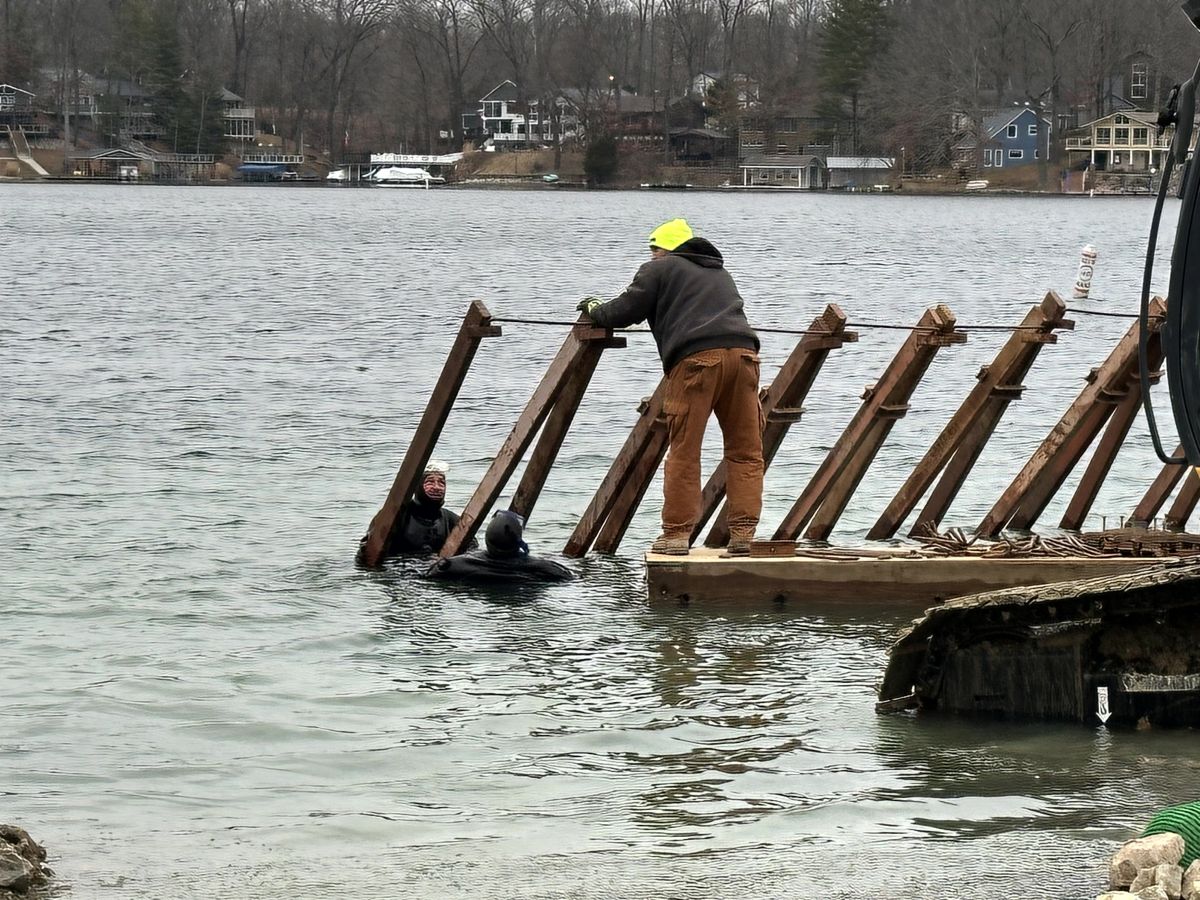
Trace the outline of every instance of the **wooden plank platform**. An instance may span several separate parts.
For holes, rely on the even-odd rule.
[[[883,601],[911,605],[915,611],[955,597],[997,589],[1135,572],[1164,563],[1164,558],[1113,557],[1109,558],[1060,557],[1003,559],[971,557],[923,557],[907,552],[842,559],[824,559],[802,556],[771,558],[723,558],[719,549],[695,548],[685,557],[646,553],[647,586],[650,603],[682,604],[712,602],[793,602],[801,604],[806,601],[859,603]]]

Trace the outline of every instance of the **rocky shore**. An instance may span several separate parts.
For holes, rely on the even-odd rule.
[[[39,895],[39,890],[53,873],[45,863],[46,850],[32,839],[24,829],[11,825],[0,824],[0,900],[28,900]]]
[[[1184,869],[1180,864],[1185,854],[1185,839],[1176,833],[1162,833],[1142,837],[1125,843],[1111,859],[1109,869],[1109,891],[1098,895],[1097,900],[1200,900],[1200,860],[1194,860]]]

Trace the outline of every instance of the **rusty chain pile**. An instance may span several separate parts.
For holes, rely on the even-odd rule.
[[[982,541],[975,535],[969,535],[960,528],[953,528],[942,534],[930,534],[915,537],[926,550],[935,555],[946,556],[967,556],[983,558],[1089,557],[1093,558],[1120,554],[1104,551],[1074,536],[1048,537],[1034,534],[1022,540],[1004,538],[994,541]]]
[[[984,541],[958,527],[941,534],[935,533],[914,536],[927,553],[938,556],[964,556],[984,558],[1023,558],[1076,557],[1093,558],[1186,556],[1200,554],[1200,535],[1130,529],[1051,537],[1035,534],[1023,539],[1002,538],[994,541]]]

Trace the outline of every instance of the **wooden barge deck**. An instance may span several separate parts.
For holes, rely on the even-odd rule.
[[[901,550],[893,555],[871,550],[871,555],[833,559],[798,556],[765,558],[753,557],[722,558],[720,549],[694,548],[687,557],[645,554],[649,601],[658,604],[683,604],[728,601],[751,602],[802,603],[807,601],[888,602],[911,605],[916,609],[937,605],[951,598],[992,590],[1138,572],[1168,562],[1164,557],[1078,557],[1000,558],[922,556]]]

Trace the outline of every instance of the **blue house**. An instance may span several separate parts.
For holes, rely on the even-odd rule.
[[[1028,106],[986,117],[982,137],[982,168],[987,169],[1007,168],[1033,164],[1048,159],[1051,134],[1051,123]]]

